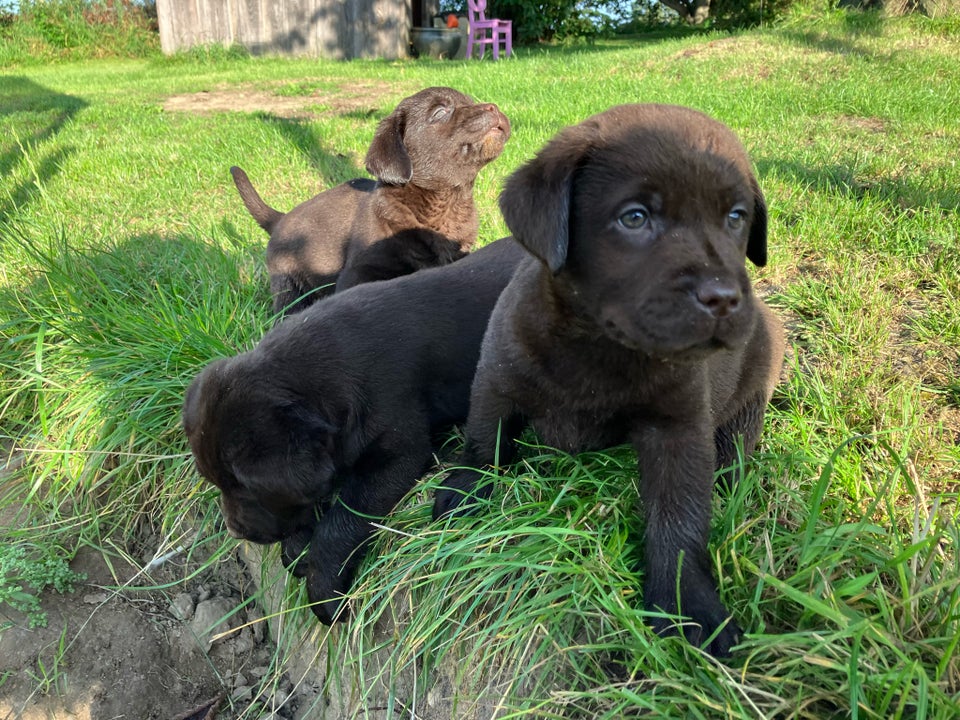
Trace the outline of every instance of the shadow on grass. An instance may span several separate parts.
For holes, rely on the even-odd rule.
[[[277,128],[288,140],[308,161],[311,166],[322,176],[326,187],[332,187],[354,178],[369,176],[365,171],[353,164],[349,157],[334,150],[326,149],[327,145],[308,120],[284,117],[269,113],[258,113],[257,117],[264,123]],[[372,120],[372,126],[377,122]]]
[[[619,51],[639,46],[648,46],[692,38],[703,38],[731,34],[711,28],[677,25],[644,31],[616,34],[612,36],[593,40],[577,40],[566,42],[551,42],[525,43],[515,47],[520,57],[536,55],[570,55]]]
[[[761,177],[772,173],[780,176],[795,184],[816,192],[838,195],[857,200],[872,198],[887,203],[892,207],[907,211],[916,211],[922,209],[938,209],[946,213],[960,212],[960,192],[955,188],[941,187],[936,189],[922,185],[918,177],[881,180],[860,178],[850,166],[837,164],[814,167],[787,160],[757,158],[755,163]]]
[[[28,202],[38,193],[44,182],[54,175],[71,150],[62,149],[38,156],[33,152],[38,144],[54,136],[81,110],[87,106],[86,100],[49,90],[27,78],[19,76],[0,76],[0,130],[7,127],[0,142],[0,178],[11,177],[15,168],[25,161],[30,163],[30,171],[27,177],[17,182],[14,187],[6,188],[0,200],[0,221],[8,220],[17,209]]]
[[[847,9],[842,15],[841,32],[827,33],[815,30],[787,29],[777,34],[794,44],[829,53],[848,56],[878,56],[877,50],[857,42],[863,38],[878,38],[883,34],[884,17],[881,10],[867,10]],[[883,53],[884,57],[889,57],[890,53]]]

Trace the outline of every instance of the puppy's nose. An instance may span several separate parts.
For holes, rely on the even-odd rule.
[[[737,311],[742,301],[742,292],[738,286],[723,282],[718,279],[706,281],[700,284],[695,293],[696,299],[703,309],[717,318],[723,318]]]
[[[486,115],[488,119],[491,117],[496,120],[497,125],[503,126],[505,122],[508,123],[506,116],[503,115],[496,104],[489,103],[482,106],[482,110]]]

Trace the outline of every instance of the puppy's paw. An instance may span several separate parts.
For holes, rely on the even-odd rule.
[[[698,619],[690,613],[690,619],[682,618],[659,617],[652,620],[651,624],[655,632],[662,636],[682,633],[690,644],[704,649],[716,658],[723,658],[731,656],[733,647],[741,643],[742,631],[733,619],[724,611],[721,617],[714,616],[709,620],[702,618]]]
[[[324,601],[312,602],[310,607],[314,614],[320,622],[327,626],[331,626],[335,622],[345,620],[348,615],[348,607],[345,602],[345,597],[342,596],[338,598]]]
[[[340,576],[331,576],[321,571],[315,571],[311,566],[307,575],[307,589],[312,611],[319,621],[325,625],[331,625],[335,622],[346,619],[349,611],[346,602],[346,593],[349,588],[349,582],[344,582]]]
[[[701,636],[703,641],[710,637],[709,643],[706,648],[709,653],[715,657],[720,658],[725,658],[731,655],[734,647],[740,644],[743,638],[743,633],[741,629],[729,614],[725,619],[724,623],[712,632]]]
[[[297,532],[281,541],[281,559],[284,566],[290,573],[299,578],[305,577],[308,571],[307,550],[312,537],[313,529],[305,529]]]
[[[667,613],[674,616],[679,615],[683,617],[656,617],[651,620],[652,628],[660,635],[671,635],[682,633],[691,645],[703,648],[716,657],[729,657],[733,647],[741,643],[742,631],[720,601],[712,585],[712,581],[708,581],[698,592],[685,592],[680,599],[681,607],[677,609],[676,596],[656,597],[656,595],[645,597],[645,605],[649,610]]]
[[[436,493],[433,509],[433,519],[437,519],[448,516],[458,517],[463,516],[475,511],[475,505],[476,501],[488,498],[492,492],[492,482],[481,482],[482,477],[480,473],[474,470],[466,469],[460,469],[450,473]]]

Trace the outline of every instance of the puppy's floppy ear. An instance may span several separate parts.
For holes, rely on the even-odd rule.
[[[275,408],[273,416],[277,429],[281,430],[286,439],[286,444],[278,447],[282,457],[275,458],[273,466],[277,469],[277,476],[284,478],[288,488],[295,489],[306,499],[315,500],[331,492],[330,482],[334,471],[333,458],[336,428],[326,417],[315,409],[299,402],[283,402]]]
[[[227,360],[222,358],[207,365],[192,381],[186,391],[182,411],[182,422],[186,434],[189,438],[196,432],[203,419],[202,415],[204,400],[209,403],[219,397],[219,391],[221,374],[220,369]]]
[[[747,246],[746,257],[758,267],[765,266],[767,259],[767,227],[768,221],[767,208],[765,200],[756,178],[751,175],[751,183],[754,194],[754,212]]]
[[[406,110],[398,107],[394,112],[382,120],[379,125],[367,153],[365,161],[367,171],[383,183],[391,185],[404,185],[412,179],[413,175],[412,163],[403,140],[406,124]]]
[[[555,273],[564,265],[567,256],[573,180],[575,172],[592,145],[595,129],[590,123],[584,123],[563,130],[540,151],[537,156],[513,173],[507,180],[499,201],[502,214],[515,239]]]
[[[188,387],[186,392],[182,409],[182,423],[186,434],[190,436],[195,429],[199,420],[199,407],[200,389],[203,381],[202,375],[198,375],[193,380]]]

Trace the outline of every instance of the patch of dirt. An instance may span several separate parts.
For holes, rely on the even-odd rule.
[[[758,40],[739,37],[728,37],[714,40],[677,52],[669,59],[674,60],[701,56],[707,58],[733,54],[742,54],[746,52],[755,52],[762,47],[762,42]]]
[[[250,582],[241,561],[233,555],[219,560],[189,582],[176,584],[168,593],[147,589],[182,579],[187,572],[182,556],[172,558],[149,577],[115,557],[108,568],[102,552],[88,548],[80,551],[70,567],[88,576],[72,593],[44,592],[40,598],[49,622],[45,628],[29,628],[26,617],[3,607],[0,615],[0,716],[4,720],[112,720],[119,717],[158,720],[225,720],[254,705],[251,716],[279,720],[294,717],[299,700],[291,683],[284,677],[266,694],[259,689],[260,679],[268,675],[274,649],[258,610],[249,605],[235,613]],[[119,593],[111,588],[128,583]]]
[[[762,56],[763,50],[763,45],[760,41],[738,37],[730,37],[715,40],[677,52],[669,60],[673,62],[696,58],[699,61],[719,59],[747,54]],[[729,82],[740,80],[761,81],[769,79],[774,74],[768,63],[756,62],[748,68],[738,67],[723,74],[722,81]]]
[[[397,95],[397,85],[388,83],[367,82],[353,84],[331,90],[317,89],[284,95],[284,89],[288,84],[277,85],[276,91],[238,87],[225,88],[167,97],[162,108],[169,112],[185,112],[205,114],[220,112],[265,112],[279,117],[296,118],[309,118],[332,114],[342,114],[357,113],[363,115],[371,115],[377,111],[380,97]]]
[[[848,127],[873,133],[882,133],[886,132],[886,124],[882,119],[874,117],[865,117],[846,115],[841,115],[836,119],[839,125]]]

